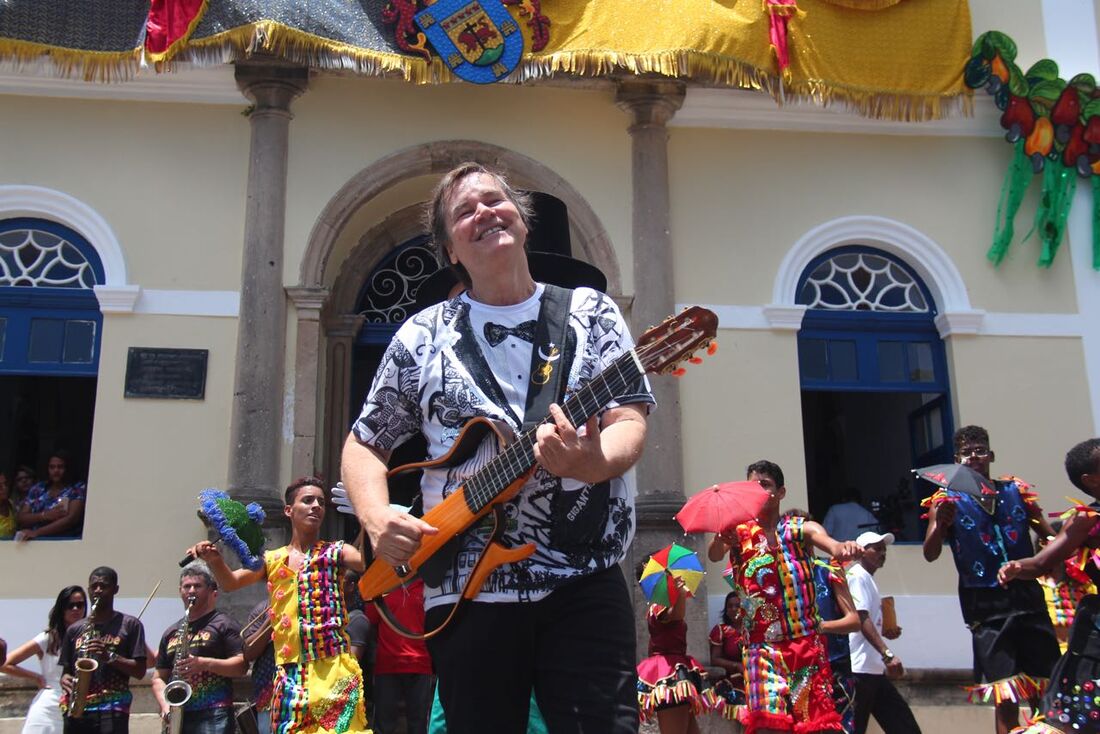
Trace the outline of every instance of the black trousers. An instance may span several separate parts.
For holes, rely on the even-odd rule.
[[[567,583],[540,601],[527,603],[469,603],[459,612],[459,616],[444,632],[427,642],[438,677],[439,697],[444,710],[449,734],[526,734],[529,703],[532,689],[550,734],[632,734],[638,731],[635,655],[635,631],[632,605],[622,572],[617,566]],[[426,613],[426,628],[433,628],[447,614],[447,608],[435,607]]]
[[[66,715],[63,719],[63,734],[128,734],[129,712],[94,712],[85,711],[80,718],[73,718]]]
[[[854,729],[855,734],[865,734],[870,719],[872,715],[886,734],[921,734],[921,731],[907,703],[892,683],[885,675],[856,673]]]

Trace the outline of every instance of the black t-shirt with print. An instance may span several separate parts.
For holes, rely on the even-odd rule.
[[[237,621],[220,611],[214,610],[189,623],[190,646],[188,652],[189,656],[225,659],[240,655],[242,651],[241,627]],[[192,696],[184,707],[184,711],[197,711],[232,706],[232,679],[209,672],[203,672],[185,678],[192,687]],[[159,645],[156,666],[158,670],[169,670],[173,668],[180,640],[180,632],[183,621],[182,617],[163,634]]]
[[[145,661],[146,657],[144,626],[134,617],[115,611],[111,618],[102,624],[92,624],[82,620],[75,623],[67,629],[61,647],[58,663],[67,674],[76,675],[74,664],[76,659],[82,657],[79,651],[87,640],[100,638],[105,642],[107,654],[114,653],[119,657]],[[129,676],[103,660],[99,660],[99,666],[92,674],[84,711],[100,711],[129,712],[132,696],[129,687]],[[67,699],[62,703],[67,707],[69,703]]]

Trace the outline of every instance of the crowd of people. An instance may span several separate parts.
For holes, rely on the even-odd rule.
[[[440,302],[415,314],[395,333],[344,446],[341,476],[370,551],[320,537],[327,496],[320,480],[299,479],[284,491],[284,513],[292,529],[289,544],[266,552],[259,568],[232,570],[213,541],[192,545],[178,588],[186,614],[149,650],[140,620],[113,609],[120,580],[108,566],[93,569],[86,589],[62,589],[43,633],[13,651],[3,669],[43,685],[27,716],[28,731],[126,732],[132,697],[129,682],[154,667],[153,693],[164,717],[189,734],[227,733],[235,728],[231,680],[252,667],[253,695],[238,724],[264,733],[366,732],[369,693],[374,731],[389,734],[402,716],[407,734],[450,732],[626,734],[652,716],[664,734],[697,733],[699,714],[714,713],[739,722],[747,733],[864,731],[873,717],[888,734],[920,733],[916,719],[893,683],[906,669],[888,643],[900,635],[874,580],[895,537],[864,528],[873,518],[848,505],[827,521],[856,537],[836,538],[804,512],[780,508],[787,491],[782,468],[769,460],[753,462],[745,474],[767,492],[758,514],[709,539],[709,560],[727,563],[732,585],[703,665],[687,651],[686,594],[647,610],[649,654],[638,663],[631,591],[621,570],[635,530],[633,473],[655,402],[619,307],[569,258],[538,258],[526,248],[534,220],[530,197],[481,164],[466,163],[443,175],[429,205],[428,222],[443,267]],[[934,563],[947,544],[956,563],[961,613],[973,639],[976,700],[994,702],[997,734],[1020,726],[1019,702],[1029,701],[1035,716],[1024,724],[1029,732],[1100,732],[1100,597],[1089,593],[1100,573],[1092,555],[1100,542],[1100,504],[1074,506],[1056,533],[1022,479],[989,477],[994,456],[986,430],[968,425],[954,436],[955,459],[985,479],[980,493],[945,487],[930,495],[923,556]],[[50,457],[47,481],[28,488],[16,507],[4,481],[0,519],[31,538],[80,528],[85,487],[68,481],[65,457]],[[390,503],[387,478],[392,452],[418,434],[426,440],[428,461],[420,462],[423,517]],[[1100,439],[1074,446],[1065,459],[1070,482],[1094,498],[1100,497]],[[263,582],[268,596],[243,625],[217,609],[218,594]],[[354,582],[361,575],[362,588],[384,592],[385,612],[365,611]],[[363,654],[376,630],[375,658]],[[33,656],[39,671],[18,667]],[[1033,534],[1046,544],[1035,554]]]
[[[82,530],[87,489],[84,482],[75,480],[71,475],[71,459],[65,451],[50,453],[46,466],[46,479],[38,482],[35,470],[22,464],[12,473],[0,471],[0,539],[30,540],[41,537],[80,537]]]

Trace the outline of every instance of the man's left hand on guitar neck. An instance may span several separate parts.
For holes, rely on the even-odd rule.
[[[602,414],[602,421],[594,415],[580,431],[571,423],[559,405],[552,404],[549,411],[554,423],[541,424],[536,431],[535,459],[542,467],[555,476],[574,479],[589,484],[595,484],[621,475],[636,463],[642,452],[646,431],[645,408],[633,404],[609,409]]]

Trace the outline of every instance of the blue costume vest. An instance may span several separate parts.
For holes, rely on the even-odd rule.
[[[992,514],[988,513],[974,497],[946,489],[946,495],[956,498],[957,515],[949,536],[949,540],[958,572],[961,587],[976,588],[998,588],[997,573],[1000,566],[1007,561],[1031,557],[1034,553],[1029,528],[1030,513],[1016,481],[998,481],[993,482],[997,489],[996,504]]]
[[[817,597],[817,604],[819,615],[823,621],[833,621],[841,617],[839,606],[836,601],[832,582],[830,578],[832,571],[828,565],[820,561],[815,560],[813,571]],[[831,663],[842,658],[846,660],[849,656],[850,651],[847,633],[838,635],[832,634],[823,634],[827,644],[828,656]]]

